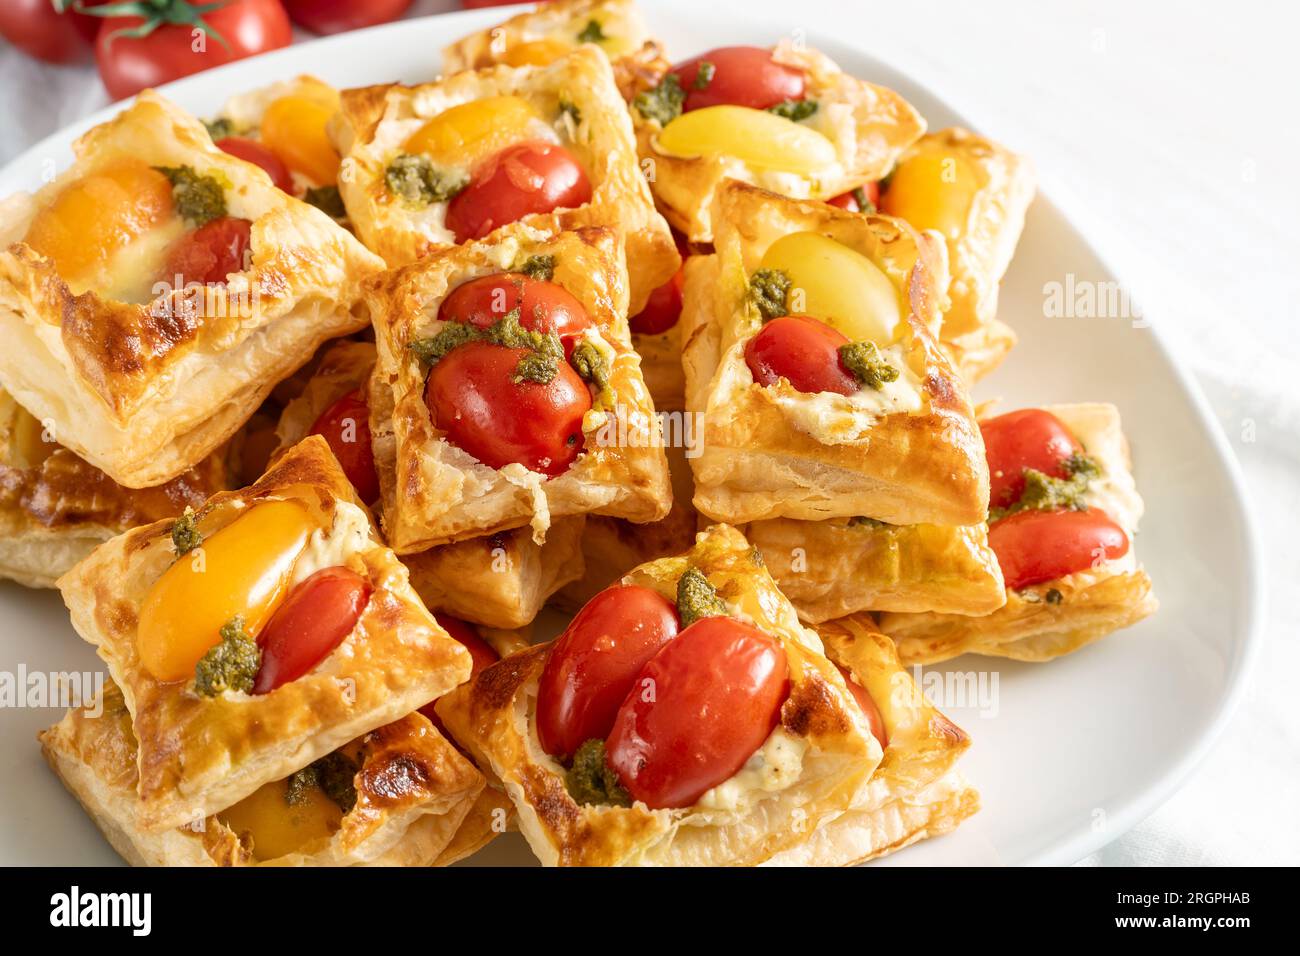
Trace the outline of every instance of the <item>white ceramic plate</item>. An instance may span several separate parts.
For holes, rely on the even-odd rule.
[[[1134,451],[1137,479],[1148,506],[1136,548],[1163,606],[1155,617],[1048,666],[967,657],[927,671],[925,680],[947,682],[935,700],[975,741],[961,767],[982,793],[983,809],[952,835],[910,848],[886,861],[898,864],[1066,864],[1094,851],[1145,817],[1170,795],[1208,748],[1236,702],[1259,632],[1260,587],[1255,549],[1235,464],[1197,389],[1173,361],[1156,332],[1125,319],[1045,318],[1045,284],[1116,281],[1114,274],[1045,195],[1031,209],[1016,259],[1003,285],[1000,315],[1017,329],[1021,342],[1005,366],[979,387],[977,399],[1003,398],[1005,407],[1101,399],[1118,404]],[[438,49],[455,38],[499,20],[500,10],[419,19],[304,44],[183,80],[163,92],[199,115],[213,115],[228,95],[306,71],[342,87],[382,82],[430,80],[438,72]],[[108,864],[120,861],[41,760],[34,734],[60,716],[55,710],[29,708],[0,711],[0,862],[7,864]],[[99,670],[99,660],[73,633],[58,595],[0,582],[0,673]],[[788,26],[726,21],[676,0],[646,5],[653,29],[677,60],[723,44],[772,44]],[[896,89],[917,106],[934,129],[965,122],[934,95],[862,50],[812,35],[807,42],[829,53],[847,72]],[[61,168],[70,161],[69,143],[83,130],[110,117],[110,109],[49,138],[0,172],[0,197],[39,185],[51,159]],[[517,864],[533,861],[523,841],[513,834],[490,845],[474,863]]]

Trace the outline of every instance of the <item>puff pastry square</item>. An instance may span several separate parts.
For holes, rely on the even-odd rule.
[[[743,183],[730,180],[719,189],[716,254],[688,259],[682,320],[687,411],[704,416],[704,452],[692,461],[696,486],[694,506],[709,518],[739,524],[781,516],[805,520],[865,516],[896,524],[971,525],[986,519],[989,490],[983,443],[964,383],[935,340],[941,297],[926,251],[911,228],[899,220],[846,212],[819,202],[790,200]],[[866,389],[852,396],[800,393],[783,379],[766,388],[755,383],[745,360],[745,345],[762,327],[762,317],[748,297],[748,281],[773,241],[796,232],[817,232],[867,257],[893,282],[901,315],[892,342],[875,344],[901,374],[882,391]]]
[[[369,731],[404,716],[465,680],[470,674],[470,654],[438,625],[409,586],[406,569],[373,535],[357,540],[351,519],[366,515],[323,439],[314,435],[280,458],[256,484],[239,491],[219,493],[209,500],[198,526],[207,539],[253,505],[277,500],[297,500],[319,517],[320,527],[299,557],[321,552],[366,578],[374,589],[352,632],[308,673],[258,697],[231,690],[210,697],[196,693],[193,680],[157,680],[144,666],[136,640],[140,610],[155,581],[177,560],[171,536],[173,521],[161,521],[135,529],[106,542],[58,581],[75,627],[107,663],[131,713],[139,750],[139,826],[154,833],[208,817]]]
[[[895,91],[849,76],[824,54],[790,40],[783,40],[773,48],[774,61],[805,72],[807,99],[819,103],[816,112],[797,123],[824,135],[834,148],[836,160],[813,172],[797,173],[756,168],[739,158],[722,154],[676,155],[662,149],[658,140],[665,127],[656,119],[644,116],[633,101],[631,112],[642,162],[653,163],[652,190],[669,223],[693,242],[712,242],[716,231],[713,205],[717,191],[726,179],[742,180],[793,198],[827,200],[886,175],[902,152],[925,132],[925,121],[911,104]],[[639,89],[655,86],[669,70],[665,62],[659,74],[644,76]]]
[[[275,828],[287,824],[267,817],[280,814],[289,819],[304,813],[288,802],[285,780],[273,781],[241,807],[232,807],[184,826],[153,832],[139,825],[137,747],[130,714],[120,689],[110,681],[95,708],[69,710],[62,720],[39,735],[47,762],[126,862],[139,866],[428,866],[459,850],[460,832],[481,795],[484,777],[421,714],[411,714],[363,735],[344,748],[357,767],[354,778],[356,805],[315,828],[310,822],[288,825],[302,840],[276,835],[276,842],[261,846],[245,825],[250,819]]]
[[[923,839],[949,832],[979,808],[979,793],[967,784],[954,765],[970,744],[969,738],[927,699],[900,662],[891,640],[880,632],[869,615],[856,615],[816,627],[830,659],[848,672],[868,692],[880,712],[888,741],[882,758],[865,789],[850,808],[815,830],[806,841],[775,856],[766,865],[840,866],[858,864],[888,854]]]
[[[1144,506],[1132,476],[1128,444],[1122,432],[1119,411],[1106,402],[1042,406],[1066,425],[1101,469],[1101,477],[1093,481],[1084,496],[1086,505],[1103,509],[1129,535],[1130,547],[1124,556],[1068,576],[1015,591],[1007,589],[1005,606],[987,615],[963,616],[938,613],[887,613],[880,616],[880,628],[896,641],[901,659],[908,665],[933,663],[970,653],[1034,662],[1046,661],[1076,650],[1108,634],[1131,625],[1154,613],[1158,606],[1150,578],[1137,561],[1135,535]]]
[[[520,830],[544,865],[746,865],[760,862],[804,837],[794,818],[812,827],[853,805],[880,759],[880,748],[838,671],[823,655],[819,638],[803,628],[741,534],[725,525],[705,530],[689,553],[643,565],[622,579],[675,598],[678,577],[691,566],[701,570],[733,611],[781,643],[789,663],[791,689],[775,734],[787,734],[803,745],[799,774],[781,789],[747,791],[733,802],[705,798],[690,808],[652,810],[638,802],[629,807],[580,805],[571,798],[564,784],[564,768],[540,749],[535,724],[535,700],[548,648],[540,646],[510,657],[481,672],[473,681],[438,701],[436,709],[454,737],[467,747],[477,762],[500,779],[517,810]]]
[[[528,138],[554,141],[570,151],[584,167],[591,185],[591,199],[580,207],[526,216],[521,223],[551,231],[603,225],[618,230],[625,242],[632,314],[639,312],[650,292],[670,278],[681,263],[667,223],[658,212],[637,161],[630,121],[606,56],[591,44],[584,44],[546,67],[499,67],[457,73],[434,83],[413,87],[390,85],[343,91],[341,112],[331,124],[332,134],[344,158],[346,171],[339,186],[347,211],[361,238],[393,267],[407,264],[434,249],[455,243],[455,236],[445,225],[447,203],[440,202],[415,210],[387,189],[385,171],[410,136],[443,111],[486,98],[508,96],[524,99],[539,115]]]
[[[384,531],[393,549],[404,556],[442,544],[532,524],[539,541],[552,518],[591,513],[612,515],[643,523],[664,518],[671,506],[671,487],[655,409],[640,374],[639,360],[629,341],[626,318],[626,286],[618,235],[607,229],[586,229],[552,235],[525,228],[482,241],[441,250],[368,286],[367,293],[375,323],[379,359],[370,384],[371,431],[382,493]],[[549,479],[518,464],[492,469],[449,442],[435,426],[424,400],[425,373],[410,345],[438,331],[437,311],[443,299],[453,288],[475,277],[508,271],[513,264],[541,255],[555,257],[554,281],[575,296],[583,305],[613,357],[610,376],[612,402],[598,401],[584,421],[584,450],[565,473]],[[619,440],[618,417],[643,424],[635,439]]]
[[[363,328],[368,318],[357,308],[360,279],[382,268],[382,262],[325,214],[275,188],[265,172],[216,148],[200,122],[148,90],[116,118],[89,131],[75,143],[75,164],[34,196],[13,196],[0,207],[0,330],[9,344],[0,357],[0,383],[35,417],[57,423],[60,442],[120,484],[139,489],[169,481],[195,465],[233,435],[277,383],[307,361],[324,340]],[[144,264],[141,298],[117,288],[127,266],[115,259],[84,287],[72,287],[53,264],[24,241],[33,218],[68,186],[92,173],[123,163],[190,168],[223,184],[228,215],[251,220],[251,267],[198,295],[171,287],[156,297],[152,280],[163,268],[165,249],[140,248],[132,267]],[[146,233],[149,241],[169,234],[159,228]]]

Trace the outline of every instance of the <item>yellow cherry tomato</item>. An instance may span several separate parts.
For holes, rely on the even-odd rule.
[[[327,136],[326,127],[336,108],[319,96],[301,95],[289,95],[276,100],[269,105],[264,113],[261,125],[261,141],[283,162],[293,171],[304,176],[316,185],[332,184],[337,181],[341,158]]]
[[[279,604],[295,561],[317,524],[303,505],[287,500],[273,500],[257,504],[202,542],[201,547],[179,557],[151,588],[140,610],[137,638],[139,655],[144,666],[160,682],[192,678],[197,663],[220,639],[220,628],[236,616],[242,617],[246,631],[255,636]]]
[[[439,165],[463,167],[470,166],[527,137],[541,116],[528,101],[516,96],[492,96],[455,106],[438,114],[408,138],[403,147],[405,152],[425,154]]]
[[[264,785],[252,794],[220,813],[218,819],[237,834],[246,834],[251,837],[253,857],[259,861],[273,860],[295,852],[316,841],[327,840],[338,830],[341,823],[342,811],[318,786],[304,787],[299,801],[291,805],[287,799],[287,781],[283,780]]]
[[[901,318],[899,293],[894,284],[870,259],[847,246],[814,232],[798,232],[781,237],[767,249],[761,261],[761,267],[783,270],[791,279],[790,305],[793,312],[817,318],[836,328],[852,341],[888,342]]]
[[[151,229],[170,217],[173,212],[172,187],[166,176],[141,161],[128,158],[90,174],[64,188],[50,204],[37,213],[29,227],[25,240],[37,252],[51,259],[61,276],[68,281],[89,276],[103,267],[112,256]]]
[[[973,199],[979,185],[975,172],[967,160],[957,155],[938,152],[926,152],[905,160],[895,169],[881,198],[881,212],[904,219],[918,229],[935,229],[949,238],[956,238],[964,231]]]
[[[766,111],[731,105],[719,105],[686,112],[670,121],[658,136],[658,149],[669,154],[684,157],[723,155],[735,157],[753,168],[803,174],[813,174],[835,163],[837,158],[835,147],[828,138],[816,131]]]
[[[517,67],[534,65],[539,66],[547,65],[563,56],[574,47],[556,38],[545,38],[538,40],[516,44],[507,48],[501,57],[501,62],[507,65]]]

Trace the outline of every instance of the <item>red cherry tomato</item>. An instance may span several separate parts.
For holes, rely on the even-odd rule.
[[[398,18],[409,8],[412,0],[282,0],[284,6],[294,22],[318,34],[333,34],[389,22]]]
[[[111,97],[119,99],[203,70],[269,50],[287,46],[292,38],[292,29],[287,15],[278,0],[234,0],[202,15],[203,22],[226,41],[224,45],[214,37],[204,34],[197,40],[193,23],[161,23],[144,37],[123,36],[120,31],[138,29],[147,22],[140,16],[107,17],[99,30],[96,42],[96,58],[101,78]],[[161,17],[198,5],[180,0],[167,0],[167,8],[154,15]]]
[[[472,625],[460,619],[441,613],[435,612],[434,617],[447,633],[469,651],[471,658],[471,672],[469,680],[473,680],[484,670],[501,659],[496,650],[483,639]],[[420,713],[427,717],[441,731],[445,731],[444,725],[435,711],[436,698],[419,709]]]
[[[854,679],[849,670],[839,665],[835,664],[846,682],[847,686],[860,708],[865,714],[872,732],[883,751],[888,745],[888,738],[882,715],[874,700],[868,691]]]
[[[0,35],[30,56],[55,64],[75,63],[89,54],[100,24],[99,19],[76,12],[72,8],[72,0],[5,0],[0,6]],[[93,6],[106,0],[97,0],[84,6]]]
[[[475,9],[506,5],[512,5],[518,2],[518,0],[461,0],[461,5],[466,9]]]
[[[372,451],[368,406],[359,388],[343,396],[321,414],[308,434],[323,436],[361,500],[368,505],[378,499],[380,491]]]
[[[1040,409],[1025,409],[1004,414],[980,423],[989,466],[991,491],[990,506],[994,508],[1007,507],[1019,499],[1024,489],[1024,469],[1031,468],[1057,478],[1068,477],[1062,463],[1072,455],[1083,452],[1083,448],[1062,422],[1051,413]]]
[[[678,635],[679,624],[675,606],[656,592],[641,586],[613,586],[599,593],[586,604],[550,648],[540,681],[537,699],[537,730],[544,751],[562,760],[572,755],[582,743],[592,738],[605,739],[613,726],[615,717],[645,665],[669,641]]]
[[[1095,508],[1081,511],[1023,511],[996,522],[989,528],[989,543],[998,558],[1007,588],[1014,590],[1060,578],[1124,556],[1130,547],[1127,535],[1104,511]]]
[[[752,626],[728,617],[709,617],[692,624],[671,641],[645,666],[619,711],[606,744],[607,761],[631,796],[655,809],[691,806],[708,790],[735,775],[776,727],[789,684],[785,651],[776,641]],[[654,691],[652,698],[636,689],[646,680]]]
[[[193,283],[224,283],[230,274],[244,271],[246,255],[250,243],[251,225],[249,220],[226,216],[215,219],[180,237],[169,249],[162,280],[172,284],[180,277],[179,287]]]
[[[808,393],[827,391],[847,395],[855,394],[860,387],[856,379],[840,362],[838,349],[849,340],[835,328],[808,316],[790,315],[768,321],[746,346],[745,359],[754,379],[759,385],[770,386],[785,377],[796,390]]]
[[[548,384],[515,380],[518,362],[530,352],[484,342],[472,342],[455,349],[435,365],[427,380],[425,399],[436,427],[446,433],[448,440],[490,467],[501,468],[514,461],[551,478],[566,471],[583,449],[582,418],[592,405],[587,385],[567,363],[560,363],[557,376]]]
[[[676,325],[680,318],[683,299],[684,271],[680,268],[668,282],[652,291],[643,310],[630,320],[631,332],[646,335],[662,334]]]
[[[586,173],[575,157],[561,146],[541,141],[526,141],[508,147],[487,160],[475,171],[467,188],[450,201],[447,209],[446,226],[453,231],[457,243],[484,237],[493,230],[531,215],[548,213],[558,208],[576,208],[591,199],[591,187]]]
[[[852,190],[828,200],[830,204],[851,212],[860,212],[864,211],[861,206],[856,195],[856,190]],[[870,206],[870,211],[874,211],[879,208],[880,191],[878,182],[870,182],[859,187],[863,192]]]
[[[479,328],[487,328],[517,307],[521,312],[520,321],[523,328],[544,333],[553,332],[565,340],[566,351],[572,348],[574,338],[593,324],[582,304],[564,288],[552,282],[533,279],[521,273],[503,273],[474,279],[455,288],[444,300],[437,316],[442,321],[467,322]]]
[[[313,668],[351,633],[370,598],[373,589],[364,578],[346,567],[337,566],[318,570],[295,587],[272,616],[258,637],[258,643],[262,650],[262,662],[254,683],[252,694],[264,694],[298,678]]]
[[[270,176],[275,186],[291,195],[295,194],[292,176],[288,168],[271,150],[254,140],[239,136],[227,136],[216,141],[215,145],[223,151],[260,167]]]
[[[733,105],[765,110],[786,100],[801,100],[805,97],[806,79],[802,70],[774,62],[771,50],[753,46],[736,46],[715,49],[679,64],[673,70],[686,94],[683,109],[687,111],[718,105]],[[702,90],[696,86],[698,70],[703,61],[714,66],[713,74]]]

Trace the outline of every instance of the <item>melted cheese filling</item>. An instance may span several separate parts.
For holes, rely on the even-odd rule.
[[[695,806],[705,809],[734,811],[746,809],[763,796],[792,786],[801,776],[803,757],[807,750],[807,741],[789,734],[783,727],[778,726],[759,749],[748,759],[740,771],[732,777],[703,794]]]
[[[72,289],[77,293],[93,290],[106,299],[133,304],[142,304],[153,300],[162,291],[170,291],[172,279],[163,276],[168,248],[187,231],[184,221],[177,216],[156,227],[147,231],[111,256],[100,271],[82,278]]]
[[[371,547],[369,518],[362,509],[350,502],[336,502],[332,524],[328,529],[320,528],[313,531],[296,561],[286,590],[286,594],[312,574],[322,569],[345,565],[350,556],[366,551]]]

